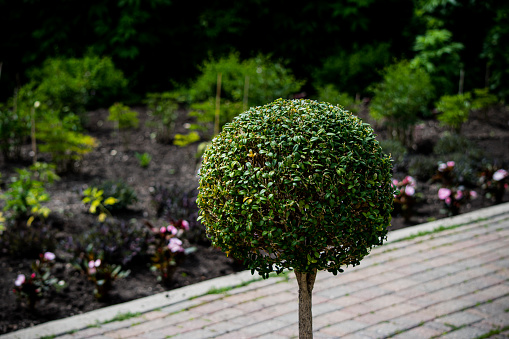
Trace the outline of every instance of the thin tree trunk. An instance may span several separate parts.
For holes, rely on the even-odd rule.
[[[313,338],[312,323],[312,292],[317,273],[315,269],[313,272],[295,272],[295,273],[299,287],[299,339],[309,339]]]

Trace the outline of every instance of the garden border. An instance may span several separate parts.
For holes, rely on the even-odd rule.
[[[163,292],[150,296],[96,310],[82,314],[41,324],[33,327],[0,335],[0,339],[17,338],[32,338],[48,336],[55,336],[79,330],[105,322],[120,314],[135,313],[144,313],[177,304],[184,301],[207,294],[213,289],[232,288],[258,279],[258,276],[253,276],[249,270],[212,279],[170,291]],[[395,242],[457,226],[463,225],[505,214],[509,214],[509,202],[452,217],[443,219],[419,225],[389,232],[386,243]],[[281,279],[273,279],[275,284]]]

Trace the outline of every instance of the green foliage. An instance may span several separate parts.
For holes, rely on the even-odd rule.
[[[17,91],[7,104],[0,104],[0,149],[5,159],[8,160],[19,158],[21,147],[30,134],[30,113],[35,101],[33,87],[34,86],[23,86],[19,91]]]
[[[60,119],[49,111],[36,125],[38,145],[39,152],[46,152],[50,154],[52,162],[56,164],[57,168],[57,172],[62,173],[79,169],[79,164],[85,155],[91,152],[94,148],[98,146],[96,139],[88,135],[78,132],[80,124],[77,116],[73,114],[68,114],[62,119]]]
[[[416,41],[413,49],[418,53],[411,61],[411,65],[416,68],[424,68],[431,76],[432,82],[435,88],[439,89],[444,93],[452,93],[456,88],[458,81],[460,69],[462,68],[459,52],[464,48],[463,44],[451,41],[452,35],[450,31],[443,29],[431,29],[426,31],[425,35],[416,37]]]
[[[101,58],[96,56],[88,56],[80,59],[74,58],[66,59],[62,58],[50,59],[46,60],[41,68],[32,71],[30,75],[31,79],[37,84],[37,92],[48,100],[48,104],[51,108],[64,114],[71,112],[81,115],[87,108],[106,104],[114,100],[121,95],[127,84],[122,72],[116,69],[111,59],[106,57]]]
[[[115,122],[117,130],[119,129],[138,128],[139,125],[138,112],[132,110],[127,106],[121,103],[115,103],[114,105],[110,106],[108,120]]]
[[[227,124],[205,152],[200,173],[200,187],[197,202],[200,209],[200,219],[206,227],[212,243],[234,258],[243,259],[247,267],[265,277],[272,271],[281,272],[285,268],[291,268],[298,272],[312,272],[316,270],[327,270],[335,274],[345,265],[358,265],[371,247],[382,243],[390,223],[393,198],[390,158],[384,155],[370,126],[338,106],[307,100],[279,100],[267,105],[250,109]]]
[[[182,147],[184,147],[200,140],[200,137],[197,132],[191,132],[185,135],[181,134],[176,134],[174,139],[173,144]]]
[[[89,204],[88,211],[93,214],[99,213],[98,215],[98,219],[101,223],[105,221],[109,213],[107,206],[113,205],[117,203],[117,199],[110,196],[105,199],[103,195],[104,191],[99,189],[95,187],[89,187],[83,191],[83,195],[82,204]]]
[[[194,103],[191,105],[189,115],[197,118],[197,124],[192,125],[192,128],[202,130],[209,133],[212,137],[213,132],[212,131],[215,120],[216,108],[214,99],[211,98],[206,101],[198,103]],[[227,123],[233,120],[233,118],[242,112],[242,102],[233,102],[226,100],[221,100],[219,115],[219,124],[220,130]]]
[[[496,105],[499,101],[496,95],[489,93],[489,89],[487,88],[480,88],[478,89],[474,89],[473,92],[472,105],[472,109],[476,109],[483,110]]]
[[[204,62],[200,69],[201,74],[191,86],[190,91],[193,101],[203,101],[215,97],[217,85],[217,77],[220,72],[222,74],[221,87],[221,96],[230,101],[235,102],[243,102],[246,82],[246,77],[248,81],[248,106],[253,106],[262,105],[277,98],[288,98],[291,94],[299,91],[304,82],[296,80],[291,71],[285,67],[284,63],[271,61],[268,56],[258,55],[257,57],[241,61],[237,53],[232,53],[227,57],[217,60],[211,59]]]
[[[317,87],[327,86],[329,84],[334,84],[340,91],[349,93],[351,95],[364,92],[369,85],[376,81],[379,81],[378,70],[390,63],[391,55],[389,50],[390,46],[388,43],[381,43],[376,45],[365,45],[353,51],[342,50],[337,53],[326,58],[323,62],[322,66],[313,73],[314,80]]]
[[[138,160],[141,167],[144,168],[148,168],[152,159],[152,158],[150,154],[145,152],[142,154],[136,152],[135,155]]]
[[[131,205],[137,202],[138,200],[136,193],[133,188],[124,181],[120,179],[118,180],[111,180],[105,181],[99,184],[93,185],[98,189],[103,191],[105,197],[111,197],[115,199],[115,204],[109,204],[105,207],[110,211],[121,210],[125,210]]]
[[[28,169],[17,169],[18,177],[12,177],[5,193],[0,196],[5,202],[4,211],[6,211],[9,219],[15,220],[17,222],[26,221],[29,226],[36,217],[47,217],[51,211],[46,207],[41,206],[43,203],[49,200],[49,196],[44,187],[45,183],[52,183],[60,178],[54,172],[54,166],[37,162]]]
[[[447,155],[459,152],[467,153],[472,150],[476,153],[477,147],[465,137],[457,134],[445,133],[440,138],[435,145],[433,149],[433,153],[439,155]]]
[[[469,116],[471,107],[471,93],[463,93],[465,94],[450,95],[446,95],[442,96],[436,104],[436,109],[442,113],[437,116],[442,125],[452,128],[455,132],[459,134],[461,129],[462,124],[468,121]]]
[[[413,127],[417,122],[419,118],[419,114],[424,114],[427,106],[433,95],[433,88],[430,77],[425,71],[419,68],[416,69],[411,66],[408,61],[403,61],[389,66],[385,69],[383,82],[376,84],[373,88],[374,98],[371,103],[370,110],[370,115],[375,119],[383,122],[389,129],[390,137],[398,140],[406,146],[410,145],[413,138]]]
[[[171,138],[177,116],[178,102],[183,100],[181,92],[166,92],[162,93],[149,93],[146,97],[146,101],[148,109],[148,115],[152,119],[146,123],[150,127],[155,127],[157,131],[156,134],[156,139],[160,142],[169,142]]]
[[[317,101],[330,103],[334,105],[339,105],[344,107],[354,113],[358,112],[358,108],[354,99],[348,93],[340,92],[336,89],[334,85],[330,84],[324,85],[326,86],[316,88],[317,92]]]

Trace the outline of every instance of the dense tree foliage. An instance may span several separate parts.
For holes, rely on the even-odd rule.
[[[308,79],[307,89],[332,83],[341,91],[353,95],[364,91],[369,84],[380,79],[378,72],[395,58],[412,58],[417,52],[413,50],[417,35],[424,36],[427,30],[440,29],[451,31],[451,41],[465,46],[459,52],[461,64],[465,72],[465,90],[491,85],[498,93],[504,94],[509,61],[504,49],[509,35],[506,25],[509,5],[493,0],[454,1],[450,0],[397,0],[379,1],[371,0],[341,1],[285,2],[265,0],[191,2],[180,0],[93,0],[89,1],[65,0],[0,0],[0,11],[5,14],[0,22],[1,31],[6,32],[0,42],[0,102],[12,95],[14,89],[28,82],[28,70],[41,66],[47,58],[64,57],[82,57],[86,55],[109,56],[129,80],[130,89],[141,97],[146,93],[168,90],[176,83],[189,83],[199,74],[198,66],[211,56],[217,59],[236,50],[243,60],[261,54],[288,61],[288,65],[298,79]],[[457,83],[457,78],[450,81]]]

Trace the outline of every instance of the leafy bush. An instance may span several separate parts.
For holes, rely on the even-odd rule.
[[[394,140],[388,139],[390,140],[380,140],[380,145],[382,148],[384,153],[391,156],[391,159],[393,159],[394,167],[402,167],[405,160],[407,154],[407,150],[405,146],[401,144],[398,140]]]
[[[459,134],[461,129],[462,124],[468,121],[469,116],[471,107],[471,93],[464,93],[466,94],[448,95],[443,95],[440,99],[436,104],[436,109],[442,113],[438,115],[438,119],[442,125],[452,128],[455,132]]]
[[[109,113],[108,120],[114,122],[117,130],[123,129],[134,128],[138,128],[139,125],[138,112],[132,110],[127,106],[121,103],[117,103],[109,107]]]
[[[354,113],[358,110],[355,100],[348,93],[340,92],[336,89],[334,85],[330,84],[324,85],[326,86],[316,88],[317,92],[317,100],[321,102],[326,102],[330,103],[334,105],[339,105],[344,107]]]
[[[218,73],[222,73],[221,91],[221,95],[227,100],[234,102],[243,102],[245,92],[246,78],[248,78],[248,107],[253,106],[262,105],[277,98],[288,98],[291,94],[299,91],[304,82],[296,80],[291,71],[286,68],[283,62],[275,62],[270,60],[268,56],[259,55],[253,58],[241,61],[238,53],[231,53],[231,54],[218,60],[211,59],[205,62],[200,68],[201,74],[191,86],[190,91],[193,102],[200,102],[215,97],[217,84],[217,77]]]
[[[98,219],[101,223],[105,221],[109,213],[107,206],[111,206],[118,202],[118,200],[112,197],[105,198],[103,194],[105,192],[95,187],[89,187],[83,191],[83,196],[82,203],[89,204],[88,211],[93,214],[99,213],[98,215]]]
[[[84,156],[92,151],[98,144],[96,139],[88,135],[83,134],[79,132],[80,126],[79,120],[77,116],[73,114],[69,114],[60,119],[55,115],[50,113],[45,115],[44,120],[37,124],[37,137],[40,142],[38,145],[40,152],[48,152],[51,156],[51,161],[56,164],[58,173],[63,173],[71,171],[75,171],[79,169],[80,163]]]
[[[37,92],[45,97],[50,103],[51,108],[64,114],[71,112],[81,115],[88,108],[108,104],[119,97],[127,86],[127,81],[123,76],[122,72],[116,69],[111,59],[106,57],[101,58],[96,56],[88,56],[81,59],[74,58],[66,59],[49,59],[45,61],[42,67],[31,72],[30,77],[37,85]]]
[[[214,245],[236,258],[243,258],[250,269],[257,270],[264,278],[272,271],[280,272],[287,266],[298,272],[310,272],[318,268],[335,273],[342,271],[341,265],[357,265],[372,245],[380,244],[387,231],[393,202],[390,158],[384,155],[370,127],[339,107],[307,100],[277,100],[265,106],[251,109],[239,116],[218,135],[204,154],[200,177],[200,190],[197,203],[200,208],[200,216]],[[260,249],[267,254],[261,256]]]
[[[36,258],[38,254],[48,251],[54,251],[56,248],[55,229],[45,220],[35,219],[29,227],[26,222],[14,223],[7,219],[4,232],[0,235],[0,253],[4,254],[8,254],[14,257],[21,258]]]
[[[147,126],[156,128],[156,141],[164,143],[171,141],[171,137],[177,117],[178,102],[181,101],[179,92],[165,92],[163,93],[149,93],[146,97],[146,101],[148,109],[147,113],[151,120],[147,121]]]
[[[505,191],[509,186],[509,172],[504,169],[498,167],[490,164],[485,166],[479,176],[479,183],[483,191],[484,196],[488,199],[492,200],[496,204],[502,203]]]
[[[12,177],[7,187],[7,191],[0,196],[1,199],[5,200],[5,204],[4,209],[7,213],[8,218],[14,220],[17,225],[24,223],[31,224],[35,217],[47,217],[50,212],[49,208],[42,206],[42,203],[49,200],[49,196],[44,187],[45,183],[52,183],[60,178],[54,172],[54,166],[42,163],[36,163],[28,169],[17,169],[18,177]]]
[[[429,102],[433,96],[433,88],[430,77],[425,71],[419,68],[415,69],[411,67],[408,61],[402,61],[398,63],[391,65],[384,70],[384,78],[382,82],[377,84],[373,87],[374,98],[371,103],[370,110],[370,115],[375,119],[383,122],[388,128],[390,137],[399,141],[406,146],[410,146],[413,140],[413,128],[419,118],[419,114],[426,114],[425,110]]]
[[[13,98],[11,98],[7,104],[0,104],[0,149],[3,155],[6,160],[16,159],[20,158],[21,148],[25,141],[30,135],[30,115],[35,101],[33,93],[33,88],[29,86],[25,86],[16,92]]]
[[[312,291],[318,270],[327,270],[335,274],[344,270],[340,266],[357,265],[373,246],[382,244],[390,224],[393,199],[390,159],[382,151],[370,126],[338,106],[307,100],[279,100],[267,105],[250,109],[225,126],[222,133],[215,137],[203,156],[198,201],[201,217],[213,244],[237,259],[243,259],[246,266],[266,278],[272,270],[280,273],[286,268],[294,269],[299,287],[299,325],[301,337],[312,337]]]
[[[212,136],[212,132],[216,117],[216,108],[214,99],[211,98],[206,101],[191,104],[190,109],[189,116],[197,118],[197,124],[192,125],[192,129],[199,129],[210,134]],[[219,115],[219,131],[227,123],[231,121],[236,116],[242,112],[242,104],[239,102],[234,102],[226,100],[221,100]]]
[[[459,187],[447,188],[444,187],[439,189],[438,194],[439,199],[443,200],[444,206],[442,212],[450,216],[459,215],[461,207],[472,199],[475,199],[477,196],[477,192],[467,189],[463,186],[457,186]]]

